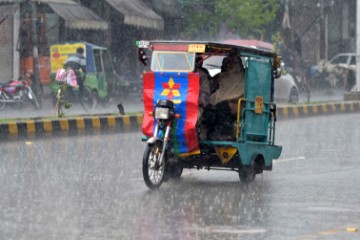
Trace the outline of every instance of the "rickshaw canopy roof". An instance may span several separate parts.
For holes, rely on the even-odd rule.
[[[228,54],[235,49],[243,55],[256,55],[271,58],[275,57],[277,54],[269,51],[242,46],[223,43],[203,41],[172,41],[157,40],[153,41],[137,41],[138,48],[147,48],[151,50],[170,51],[182,51],[200,53]]]
[[[105,51],[109,50],[107,48],[83,41],[84,42],[67,42],[55,44],[51,45],[50,49],[51,53],[51,71],[55,73],[57,69],[62,68],[64,62],[68,57],[69,55],[74,54],[76,53],[76,49],[79,47],[83,47],[85,51],[86,60],[87,64],[86,68],[88,73],[95,73],[96,71],[95,61],[94,56],[94,50]]]

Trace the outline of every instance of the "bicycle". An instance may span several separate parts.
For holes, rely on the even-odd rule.
[[[84,85],[84,90],[82,94],[77,91],[78,85],[76,81],[76,77],[72,69],[61,69],[57,75],[56,80],[60,86],[57,92],[55,100],[56,100],[55,107],[55,113],[59,117],[63,117],[65,114],[65,109],[69,109],[72,105],[71,103],[67,101],[76,98],[85,111],[88,112],[94,110],[97,104],[97,96],[96,92],[94,92],[88,87]]]

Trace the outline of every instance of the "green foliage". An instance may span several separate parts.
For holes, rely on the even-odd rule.
[[[72,104],[68,102],[64,102],[64,107],[65,109],[69,109],[72,105]]]
[[[274,52],[278,54],[280,53],[280,48],[283,43],[283,39],[280,32],[276,32],[278,33],[273,34],[271,38],[272,42],[272,43],[274,46]]]
[[[59,97],[58,102],[56,107],[58,112],[58,117],[61,118],[65,117],[65,112],[62,110],[64,109],[62,108],[67,109],[71,108],[72,104],[66,101],[64,101],[64,92],[68,90],[68,86],[65,82],[65,84],[60,85],[60,93],[58,97]]]
[[[188,3],[184,3],[183,11],[189,12],[187,27],[184,32],[186,36],[190,36],[197,39],[200,36],[210,37],[215,36],[218,31],[221,24],[225,23],[232,32],[245,38],[250,37],[261,38],[265,31],[265,26],[275,20],[279,7],[277,0],[198,0],[194,0]]]

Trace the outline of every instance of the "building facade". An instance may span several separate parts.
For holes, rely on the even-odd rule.
[[[50,83],[50,63],[49,48],[51,44],[67,41],[89,41],[97,43],[101,41],[97,37],[103,35],[98,33],[108,29],[108,23],[104,21],[92,11],[72,0],[40,0],[36,1],[14,0],[0,0],[0,29],[2,33],[0,36],[0,50],[1,56],[8,56],[0,59],[0,77],[2,82],[18,78],[25,69],[34,69],[34,54],[33,49],[35,45],[38,50],[39,73],[40,81],[44,84]]]

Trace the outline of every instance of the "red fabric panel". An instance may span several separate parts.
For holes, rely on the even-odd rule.
[[[144,111],[144,116],[142,126],[142,130],[143,134],[149,137],[153,136],[154,124],[154,118],[148,114],[154,110],[154,105],[153,98],[154,100],[155,81],[155,77],[154,72],[148,72],[143,74],[143,91]]]
[[[188,148],[188,152],[192,152],[198,150],[199,150],[198,138],[195,126],[198,118],[198,101],[200,89],[200,85],[199,74],[197,73],[189,73],[188,76],[188,90],[186,108],[186,119],[184,133]]]

